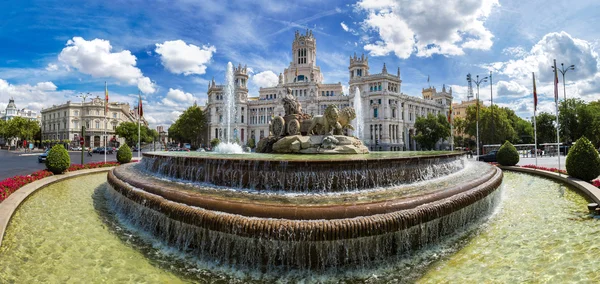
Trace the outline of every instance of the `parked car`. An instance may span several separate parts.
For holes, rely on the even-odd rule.
[[[496,150],[494,150],[488,153],[489,154],[482,155],[478,157],[478,161],[489,162],[497,162],[497,160],[496,155],[498,151]]]
[[[77,151],[81,151],[82,149],[82,147],[74,147],[70,150]]]
[[[45,162],[47,158],[48,152],[49,154],[50,149],[47,149],[45,152],[38,156],[38,162],[41,163]]]
[[[95,147],[97,148],[93,148],[92,152],[95,153],[100,153],[101,147]]]
[[[105,153],[106,150],[106,154],[113,154],[113,149],[110,147],[105,148],[103,147],[99,147],[98,149],[98,153],[103,154]]]

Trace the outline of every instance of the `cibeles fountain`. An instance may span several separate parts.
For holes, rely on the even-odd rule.
[[[272,154],[167,153],[163,152],[144,153],[141,163],[119,166],[108,174],[109,195],[115,209],[133,225],[184,252],[227,266],[260,269],[279,268],[309,270],[376,265],[409,252],[438,242],[484,220],[497,205],[503,174],[496,166],[467,162],[463,154],[455,152],[432,153],[404,152],[382,152],[370,153],[358,138],[346,135],[356,114],[352,108],[340,110],[329,106],[323,116],[310,117],[302,112],[300,103],[289,95],[282,99],[286,116],[273,118],[270,136],[260,141],[258,149]]]

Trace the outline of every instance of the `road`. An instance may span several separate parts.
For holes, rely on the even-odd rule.
[[[0,150],[0,180],[17,175],[26,175],[38,170],[45,169],[45,163],[38,163],[38,154],[33,155],[29,154],[26,156],[21,156],[22,153],[13,153],[6,150]],[[91,157],[86,154],[84,156],[84,162],[87,163],[104,161],[104,154],[92,154]],[[69,152],[72,165],[81,163],[81,152]],[[112,154],[106,154],[107,161],[116,161],[116,153]],[[138,153],[133,153],[134,157],[136,157]]]

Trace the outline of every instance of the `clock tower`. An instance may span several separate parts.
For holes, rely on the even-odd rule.
[[[319,83],[322,81],[322,77],[320,73],[320,68],[316,66],[316,40],[311,30],[307,30],[306,34],[302,34],[296,30],[294,40],[292,46],[292,56],[293,60],[290,64],[285,73],[286,83],[303,82],[315,82]]]

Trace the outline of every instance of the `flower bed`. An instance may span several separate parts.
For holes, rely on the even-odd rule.
[[[11,194],[20,188],[34,181],[53,175],[51,171],[45,170],[41,170],[33,173],[29,175],[23,176],[16,176],[0,181],[0,202],[6,199]],[[67,171],[71,172],[84,169],[90,169],[108,167],[112,167],[120,164],[117,162],[97,162],[83,165],[79,164],[74,164],[69,167]]]
[[[527,168],[536,169],[553,172],[555,173],[559,173],[567,175],[567,171],[565,170],[560,170],[557,168],[550,168],[541,166],[531,165],[525,165],[521,167]]]
[[[69,172],[85,169],[90,169],[108,167],[118,166],[120,164],[117,162],[96,162],[94,163],[90,163],[82,165],[83,164],[73,164],[66,170]]]

